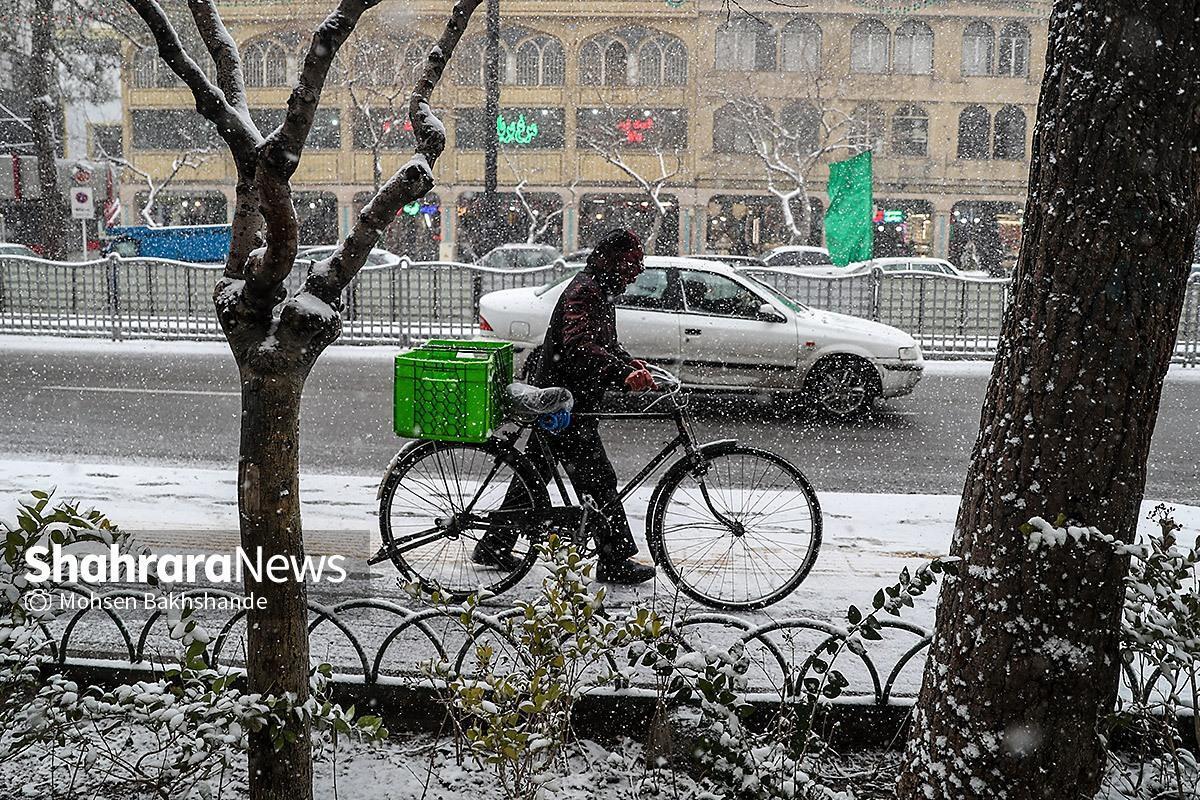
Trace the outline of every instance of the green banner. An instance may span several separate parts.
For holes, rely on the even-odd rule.
[[[838,266],[871,258],[873,243],[872,153],[868,150],[849,159],[831,164],[828,183],[829,206],[824,219],[826,242],[833,263]]]

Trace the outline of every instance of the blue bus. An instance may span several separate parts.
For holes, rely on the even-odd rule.
[[[104,253],[115,252],[124,257],[152,257],[199,263],[224,262],[229,252],[231,240],[231,225],[213,225],[149,227],[145,226],[125,226],[109,228],[105,236]]]

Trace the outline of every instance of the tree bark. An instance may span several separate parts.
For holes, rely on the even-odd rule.
[[[293,374],[295,370],[261,372],[248,364],[242,370],[242,420],[239,469],[239,501],[242,547],[252,560],[283,557],[303,564],[304,553],[299,502],[299,408],[304,379]],[[251,690],[265,694],[297,693],[298,704],[308,699],[309,646],[306,583],[293,579],[273,582],[265,572],[258,578],[248,569],[245,575],[245,595],[264,601],[265,608],[252,607],[247,618],[248,679]],[[296,738],[276,750],[266,729],[255,734],[260,740],[250,748],[249,776],[252,796],[264,800],[293,800],[296,786],[311,786],[312,774],[307,723],[295,728]]]
[[[38,175],[40,194],[42,240],[45,257],[52,260],[64,260],[67,255],[65,201],[58,181],[57,162],[60,149],[56,121],[58,107],[53,87],[57,86],[53,56],[53,39],[55,32],[54,0],[36,0],[31,21],[31,51],[29,89],[31,96],[30,121],[38,164]]]
[[[1098,541],[1031,551],[1020,526],[1034,516],[1066,519],[1127,540],[1134,537],[1161,388],[1174,346],[1197,222],[1199,72],[1197,2],[1106,0],[1081,4],[1059,0],[1052,11],[1047,63],[1035,131],[1024,239],[956,526],[952,552],[966,561],[960,576],[945,583],[897,795],[904,800],[1025,800],[1093,797],[1099,786],[1105,755],[1096,728],[1114,703],[1119,676],[1118,637],[1126,560]]]

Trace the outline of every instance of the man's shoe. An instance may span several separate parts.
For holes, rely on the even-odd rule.
[[[596,575],[597,580],[604,582],[632,585],[644,583],[655,577],[656,571],[655,567],[642,564],[631,559],[618,562],[599,562]]]
[[[495,549],[491,546],[483,542],[478,542],[473,550],[471,559],[475,564],[486,567],[504,570],[510,572],[516,570],[520,565],[521,561],[512,554],[511,550],[503,549]]]

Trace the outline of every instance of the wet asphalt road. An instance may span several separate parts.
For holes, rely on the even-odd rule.
[[[105,348],[96,343],[85,350],[8,347],[0,336],[0,456],[98,463],[124,461],[229,466],[236,462],[239,408],[237,374],[230,356],[218,347],[183,343],[178,352],[164,352],[161,346],[145,352],[128,345]],[[731,438],[779,452],[801,468],[819,491],[959,493],[976,433],[988,373],[984,365],[932,367],[912,396],[886,402],[872,418],[851,424],[815,421],[801,414],[780,414],[764,399],[751,396],[699,397],[693,403],[697,433],[702,439]],[[332,349],[318,363],[308,385],[302,419],[302,465],[307,471],[372,475],[381,473],[401,443],[391,432],[391,376],[389,359],[349,347]],[[1174,375],[1166,383],[1150,460],[1147,496],[1181,503],[1200,504],[1200,385],[1196,375]],[[655,421],[606,422],[605,437],[620,475],[629,476],[674,433],[672,424]]]

